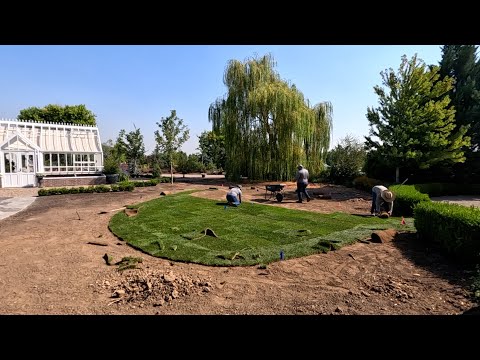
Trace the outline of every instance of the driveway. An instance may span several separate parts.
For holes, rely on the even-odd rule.
[[[432,202],[433,201],[441,201],[450,203],[454,203],[466,206],[473,206],[479,208],[480,208],[480,196],[478,195],[458,195],[456,196],[449,196],[435,197],[431,197]]]

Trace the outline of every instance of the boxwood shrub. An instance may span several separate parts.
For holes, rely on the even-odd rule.
[[[429,202],[431,201],[428,195],[422,193],[415,189],[414,185],[393,185],[388,188],[396,195],[394,203],[393,210],[393,216],[402,216],[409,217],[413,216],[414,209],[419,203],[424,202]]]
[[[415,207],[414,214],[414,224],[420,239],[437,244],[448,254],[459,260],[469,263],[480,262],[480,208],[468,207],[457,204],[442,202],[421,202]]]

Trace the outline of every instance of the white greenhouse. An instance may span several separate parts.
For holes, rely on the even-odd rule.
[[[103,167],[103,152],[98,128],[93,126],[55,123],[42,123],[1,119],[0,124],[0,187],[26,187],[49,186],[86,185],[105,183],[105,177],[102,173]]]

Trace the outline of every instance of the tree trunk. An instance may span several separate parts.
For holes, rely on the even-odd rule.
[[[172,186],[173,184],[173,164],[171,160],[170,163],[170,167],[171,181]]]
[[[398,185],[399,182],[399,167],[397,166],[396,168],[395,181]]]

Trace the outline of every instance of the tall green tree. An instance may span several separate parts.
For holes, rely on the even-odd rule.
[[[135,130],[131,131],[128,134],[124,129],[120,130],[116,143],[118,147],[120,153],[124,155],[128,163],[129,167],[129,171],[131,175],[138,175],[138,167],[144,159],[145,155],[145,148],[143,138],[143,136],[140,131],[140,128],[137,129],[134,124]]]
[[[216,133],[212,131],[204,131],[198,137],[199,141],[199,145],[198,150],[200,150],[203,164],[213,164],[217,168],[225,169],[225,137]]]
[[[224,83],[227,88],[227,94],[222,98],[217,99],[209,108],[209,119],[212,123],[212,131],[225,137],[226,171],[227,178],[236,180],[242,175],[252,179],[290,180],[294,177],[297,165],[301,162],[312,174],[319,173],[323,168],[330,142],[332,123],[332,105],[326,102],[311,106],[298,89],[281,78],[274,68],[276,64],[271,54],[266,56],[248,59],[244,62],[233,60],[229,61],[224,74]]]
[[[470,138],[465,135],[467,129],[464,125],[456,128],[454,115],[456,110],[450,104],[450,97],[446,96],[453,86],[453,79],[449,77],[440,79],[439,66],[428,66],[415,55],[409,60],[404,55],[397,73],[392,68],[381,72],[383,87],[375,86],[374,91],[379,98],[379,106],[375,108],[368,108],[366,114],[370,127],[370,136],[365,137],[367,150],[376,151],[378,155],[396,167],[395,181],[399,182],[400,168],[412,168],[423,169],[440,162],[463,162],[465,158],[462,148],[469,145]]]
[[[66,123],[78,125],[85,125],[96,126],[96,115],[91,111],[87,109],[85,105],[68,105],[64,106],[52,104],[48,104],[42,108],[35,107],[31,107],[21,110],[20,111],[17,120],[38,122],[61,123]]]
[[[342,184],[347,183],[360,174],[360,172],[364,167],[366,156],[366,151],[364,147],[364,143],[351,135],[346,135],[333,149],[328,152],[326,163],[330,166],[329,177],[333,182]]]
[[[156,123],[159,128],[160,129],[155,131],[155,139],[159,150],[167,155],[169,161],[171,178],[171,182],[173,185],[173,161],[174,155],[189,138],[189,129],[184,123],[183,119],[178,118],[176,114],[176,110],[171,110],[171,114],[167,118],[162,117],[160,122]]]
[[[440,62],[440,68],[439,72],[442,77],[449,76],[455,80],[453,87],[448,93],[451,99],[451,104],[455,106],[456,113],[455,118],[457,126],[470,126],[466,134],[471,137],[471,145],[474,150],[479,147],[480,106],[480,69],[477,58],[478,45],[446,45],[442,47],[442,58]]]
[[[444,45],[442,48],[442,58],[440,62],[440,74],[442,77],[447,76],[454,78],[455,82],[453,88],[448,92],[456,111],[455,118],[457,126],[468,126],[467,134],[471,139],[471,146],[465,151],[466,159],[465,163],[457,164],[451,171],[459,181],[463,182],[473,178],[480,179],[480,156],[479,152],[480,148],[480,66],[477,55],[478,46],[474,45]]]

